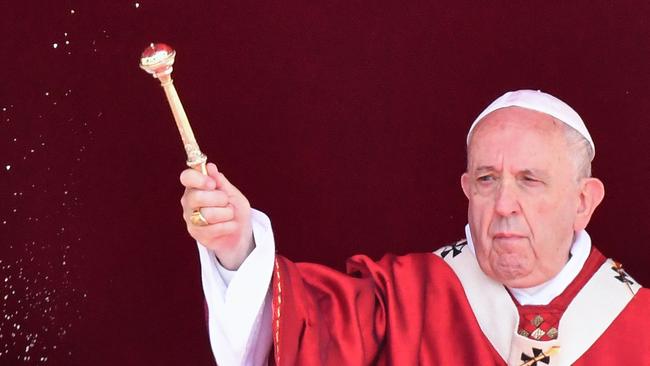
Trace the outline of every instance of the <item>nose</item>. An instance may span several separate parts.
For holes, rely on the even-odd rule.
[[[495,211],[500,215],[506,217],[512,215],[518,214],[520,211],[519,201],[518,200],[517,189],[514,183],[508,180],[502,180],[496,193],[495,202]]]

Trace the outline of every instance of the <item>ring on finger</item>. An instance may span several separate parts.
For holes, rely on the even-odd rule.
[[[205,226],[209,224],[205,217],[201,214],[200,209],[195,209],[190,216],[190,221],[193,225],[198,226]]]

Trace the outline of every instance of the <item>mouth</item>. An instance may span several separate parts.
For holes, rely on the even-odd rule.
[[[526,236],[521,234],[508,232],[501,232],[493,235],[493,240],[496,241],[504,243],[514,243],[526,238]]]
[[[525,236],[517,233],[505,232],[500,232],[493,235],[493,238],[498,239],[520,238],[522,238]]]

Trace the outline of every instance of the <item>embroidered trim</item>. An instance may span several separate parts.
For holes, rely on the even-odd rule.
[[[525,362],[520,365],[522,366],[537,366],[538,362],[540,363],[544,363],[548,365],[550,364],[550,357],[555,354],[559,352],[560,348],[559,346],[554,346],[544,352],[540,349],[533,347],[532,350],[533,356],[529,356],[529,355],[523,352],[522,353],[520,359]]]
[[[636,294],[641,286],[626,274],[610,259],[606,260],[587,282],[571,302],[562,316],[555,331],[559,331],[554,339],[547,341],[537,341],[516,333],[520,321],[518,312],[504,286],[489,278],[482,272],[472,251],[464,250],[453,258],[453,248],[449,246],[438,249],[434,253],[441,257],[441,252],[447,248],[448,254],[444,260],[453,269],[461,283],[473,312],[482,331],[500,356],[510,365],[519,365],[523,349],[529,351],[531,346],[543,350],[549,345],[557,346],[562,345],[563,351],[555,350],[554,365],[568,365],[574,363],[590,348],[633,298],[629,293]],[[608,298],[595,307],[592,299]]]
[[[463,250],[468,244],[466,239],[463,239],[459,240],[455,243],[451,245],[444,247],[442,251],[440,252],[440,256],[444,259],[451,251],[452,255],[452,258],[454,258],[458,255],[462,253]]]
[[[274,308],[273,314],[274,320],[273,324],[274,331],[275,357],[276,365],[280,366],[280,330],[281,300],[281,281],[279,265],[277,258],[275,260],[276,294],[273,302]]]
[[[483,333],[504,362],[508,363],[511,350],[511,343],[519,322],[519,316],[516,308],[505,287],[485,275],[480,268],[471,250],[464,250],[467,246],[458,247],[466,241],[460,240],[454,244],[460,252],[454,258],[453,253],[453,245],[440,248],[433,253],[442,258],[441,254],[442,250],[448,250],[448,255],[443,260],[449,265],[456,275],[462,286],[470,306]],[[508,364],[518,364],[516,361]]]
[[[613,270],[619,275],[614,277],[619,280],[621,282],[627,285],[627,287],[633,296],[637,293],[632,289],[632,285],[634,285],[634,283],[630,278],[623,268],[622,264],[618,262],[614,261],[613,260],[613,264],[611,268]]]

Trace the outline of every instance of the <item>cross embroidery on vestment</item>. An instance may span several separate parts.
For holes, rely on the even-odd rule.
[[[628,278],[628,274],[624,271],[621,265],[617,263],[616,263],[610,268],[618,274],[618,275],[614,277],[620,281],[620,282],[630,284],[628,285],[632,285],[635,283]]]
[[[541,349],[533,348],[532,347],[533,355],[534,356],[530,356],[525,353],[522,352],[521,359],[523,362],[524,360],[524,365],[537,366],[537,363],[540,362],[544,363],[548,365],[550,362],[550,356],[547,356],[543,354]],[[544,356],[540,358],[539,355],[544,355]],[[528,361],[533,361],[531,360],[536,360],[531,363]]]
[[[444,249],[441,253],[441,257],[444,258],[451,252],[452,252],[452,257],[455,257],[462,252],[462,251],[467,244],[467,240],[462,240]]]

